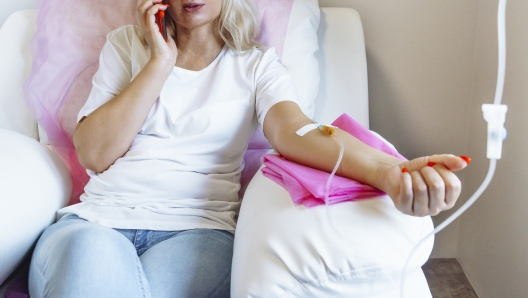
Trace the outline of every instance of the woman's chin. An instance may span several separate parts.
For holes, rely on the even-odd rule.
[[[201,18],[197,16],[193,16],[193,17],[182,19],[179,20],[176,24],[181,27],[187,29],[193,29],[206,26],[209,25],[213,25],[214,23],[214,18],[213,20],[205,18]]]

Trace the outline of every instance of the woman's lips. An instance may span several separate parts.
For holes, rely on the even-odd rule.
[[[204,4],[194,3],[183,4],[183,9],[187,12],[195,12],[199,10]]]

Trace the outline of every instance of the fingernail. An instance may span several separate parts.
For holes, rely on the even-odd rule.
[[[459,157],[466,161],[467,164],[469,165],[471,162],[471,158],[468,156],[461,156]]]
[[[402,168],[402,173],[408,173],[409,172],[407,168]]]
[[[433,162],[429,162],[428,161],[427,166],[432,167],[436,165],[437,164]]]

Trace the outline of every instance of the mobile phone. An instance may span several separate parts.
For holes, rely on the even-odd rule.
[[[160,32],[162,35],[165,41],[168,42],[167,32],[166,28],[165,15],[165,11],[161,10],[159,10],[156,14],[156,18],[159,28]],[[165,4],[165,0],[163,0],[161,4]]]

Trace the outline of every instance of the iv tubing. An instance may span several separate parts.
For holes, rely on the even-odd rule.
[[[400,286],[400,298],[404,298],[404,287],[406,271],[412,257],[417,250],[428,238],[444,229],[447,226],[455,220],[471,206],[480,196],[488,186],[494,174],[496,166],[496,159],[490,159],[490,166],[486,177],[482,184],[466,203],[448,218],[438,226],[418,243],[411,252],[406,261],[402,274]],[[506,8],[507,0],[499,0],[498,15],[498,51],[499,55],[498,62],[498,73],[496,90],[494,102],[495,105],[501,105],[504,87],[506,63],[506,26],[505,22],[506,16]]]
[[[498,37],[499,49],[498,47],[499,54],[499,58],[498,75],[496,91],[494,102],[495,105],[499,105],[501,104],[504,86],[506,65],[506,27],[505,23],[506,13],[506,8],[507,0],[500,0],[499,4],[498,13]]]
[[[400,297],[403,298],[404,296],[404,286],[406,271],[412,257],[419,247],[430,237],[442,230],[456,219],[470,207],[480,196],[488,186],[493,177],[495,171],[496,165],[496,159],[492,159],[490,162],[490,166],[486,177],[482,184],[468,201],[453,214],[438,226],[430,233],[421,240],[414,248],[408,257],[403,269],[400,287]]]
[[[336,136],[340,144],[340,150],[339,157],[334,168],[329,177],[326,184],[325,193],[325,200],[327,220],[332,229],[336,235],[349,242],[355,244],[354,242],[350,240],[347,236],[338,231],[334,224],[333,225],[332,217],[330,213],[329,197],[329,193],[331,182],[338,168],[341,163],[344,153],[344,143],[342,139],[336,134]],[[389,280],[392,286],[395,287],[398,285],[396,283],[385,267],[381,266],[376,260],[376,259],[364,252],[360,252],[364,255],[376,263],[376,264],[383,272]]]

